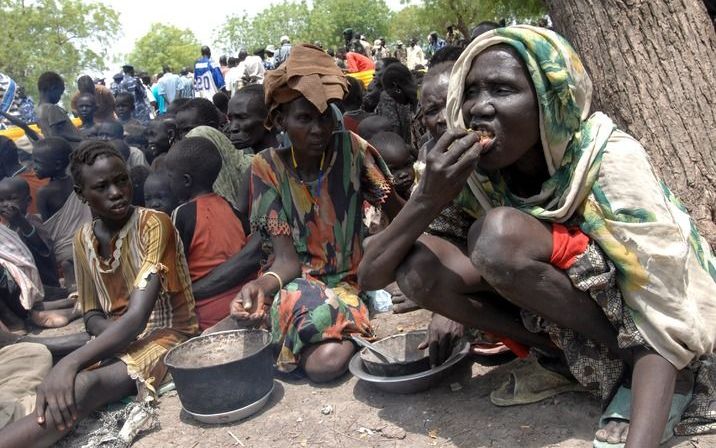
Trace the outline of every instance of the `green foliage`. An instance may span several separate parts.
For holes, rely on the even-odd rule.
[[[427,35],[433,28],[431,24],[427,21],[422,7],[415,5],[409,5],[400,10],[391,17],[387,40],[392,43],[400,39],[407,46],[410,39],[414,37],[419,39]]]
[[[453,24],[468,36],[472,27],[483,21],[504,19],[508,22],[533,22],[547,12],[542,0],[402,0],[406,7],[395,13],[390,11],[384,0],[313,0],[310,4],[305,0],[296,1],[285,0],[281,3],[271,5],[252,18],[245,14],[229,17],[215,35],[215,46],[228,54],[236,54],[242,46],[251,52],[271,44],[278,46],[280,35],[288,35],[294,43],[320,41],[325,48],[341,46],[343,42],[342,30],[352,28],[355,33],[365,34],[369,40],[384,37],[390,45],[397,40],[408,41],[412,36],[422,40],[431,31],[436,31],[441,35],[446,33],[446,25]]]
[[[86,3],[80,0],[38,0],[31,2],[20,0],[0,0],[0,71],[10,76],[32,96],[37,97],[37,78],[45,71],[54,71],[62,75],[70,90],[79,74],[86,71],[100,71],[106,68],[105,63],[108,55],[107,48],[111,47],[119,30],[119,16],[112,8],[99,3]]]
[[[311,9],[305,1],[294,2],[286,1],[269,6],[253,18],[243,15],[236,15],[229,18],[217,32],[214,45],[230,54],[236,54],[242,46],[251,52],[271,44],[278,46],[281,35],[288,35],[294,43],[320,41],[324,47],[337,46],[343,42],[342,31],[349,27],[373,39],[387,35],[391,12],[383,0],[364,0],[357,2],[353,0],[313,0]]]
[[[483,21],[498,21],[504,18],[508,24],[514,20],[521,23],[533,21],[547,13],[546,7],[542,0],[422,0],[422,16],[424,21],[432,26],[432,30],[444,35],[446,31],[446,26],[451,24],[457,27],[464,35],[468,36],[472,27]]]
[[[151,74],[161,73],[163,65],[169,65],[176,74],[182,67],[192,66],[195,60],[199,57],[201,45],[191,30],[158,23],[154,23],[149,32],[137,40],[134,48],[128,57],[128,62],[135,66],[135,72],[146,71]]]
[[[309,20],[310,26],[311,41],[320,40],[325,47],[342,45],[344,41],[342,31],[347,28],[352,28],[355,33],[363,34],[371,41],[380,37],[386,37],[391,13],[384,0],[314,0]]]

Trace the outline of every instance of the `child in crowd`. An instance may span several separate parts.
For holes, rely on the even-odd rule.
[[[343,100],[344,112],[343,116],[345,129],[358,134],[358,125],[365,117],[369,115],[362,107],[364,92],[363,84],[354,77],[346,77],[349,84],[349,90]],[[376,63],[377,68],[378,63]]]
[[[38,87],[40,98],[37,109],[38,123],[44,137],[56,136],[64,138],[72,145],[77,146],[82,139],[80,132],[71,122],[65,110],[57,104],[59,101],[65,89],[65,85],[61,76],[54,72],[44,72],[38,79]]]
[[[34,171],[19,162],[19,151],[14,141],[4,136],[0,136],[0,179],[7,177],[21,177],[30,185],[31,201],[28,210],[29,214],[34,214],[38,213],[37,206],[37,191],[48,182],[46,179],[39,179]]]
[[[173,221],[182,240],[192,282],[197,282],[226,261],[240,253],[242,261],[231,274],[232,283],[230,287],[221,287],[224,282],[216,281],[217,293],[207,296],[195,293],[197,318],[201,331],[209,328],[228,316],[230,303],[245,283],[255,278],[259,265],[258,237],[246,251],[247,237],[244,228],[248,228],[247,216],[240,217],[227,200],[213,192],[213,185],[221,169],[222,164],[220,155],[213,143],[203,137],[189,137],[178,142],[167,155],[165,163],[172,191],[180,201],[187,201],[173,211]],[[198,285],[192,285],[196,292]]]
[[[359,122],[357,129],[358,129],[357,135],[366,140],[370,140],[375,135],[381,132],[391,132],[393,128],[392,124],[388,118],[378,115],[369,115]]]
[[[414,180],[414,174],[413,165],[415,161],[411,153],[410,147],[400,135],[392,132],[381,132],[372,137],[369,141],[378,151],[390,170],[393,176],[395,189],[399,196],[406,201],[409,197]]]
[[[147,140],[147,150],[145,154],[147,161],[151,164],[152,168],[156,170],[161,163],[161,159],[174,142],[176,134],[176,122],[173,118],[162,117],[150,121],[145,130],[145,136]]]
[[[133,188],[133,192],[132,205],[145,207],[144,186],[146,180],[150,173],[150,168],[144,165],[141,165],[130,168],[130,176]]]
[[[57,300],[67,297],[67,291],[60,286],[57,274],[57,266],[52,250],[52,241],[42,227],[41,223],[35,215],[27,215],[27,209],[30,191],[27,182],[20,177],[0,179],[0,222],[16,232],[21,242],[31,252],[33,268],[37,271],[45,293],[33,304],[19,300],[12,300],[4,299],[11,312],[3,313],[8,324],[15,329],[22,329],[23,325],[21,318],[30,318],[35,325],[48,328],[61,327],[66,325],[79,315],[73,310],[74,304],[71,300]],[[56,300],[50,305],[44,306],[43,300]],[[2,244],[11,244],[7,240]]]
[[[83,138],[88,138],[90,129],[92,129],[94,125],[94,116],[97,108],[96,99],[94,93],[81,93],[76,100],[76,104],[77,112],[82,121],[82,123],[79,129]]]
[[[193,298],[186,263],[179,239],[169,217],[156,211],[131,206],[132,187],[125,162],[109,142],[89,141],[73,152],[71,170],[76,190],[91,208],[95,221],[87,224],[77,233],[74,244],[78,283],[79,301],[87,330],[95,338],[63,358],[56,364],[39,387],[35,412],[0,429],[0,440],[7,447],[49,447],[67,434],[79,420],[108,404],[139,392],[138,400],[146,404],[146,398],[153,397],[165,378],[167,369],[163,362],[164,353],[195,334],[197,329]]]
[[[170,178],[165,170],[151,172],[144,182],[144,195],[145,207],[166,213],[168,215],[172,215],[172,213],[179,203],[170,185]]]
[[[98,123],[95,128],[96,130],[96,139],[104,141],[110,141],[125,159],[130,169],[136,166],[148,166],[144,153],[136,147],[130,146],[124,141],[124,128],[120,122],[114,121],[107,121],[109,122]]]
[[[146,154],[147,154],[148,142],[145,133],[145,126],[139,124],[131,123],[124,126],[124,139],[127,144],[138,149],[144,153],[148,163],[149,163]]]
[[[37,200],[40,213],[43,220],[43,226],[54,243],[53,250],[54,256],[62,271],[68,289],[74,290],[75,279],[72,255],[72,242],[76,231],[84,224],[91,221],[92,217],[89,207],[83,203],[73,190],[73,182],[67,172],[72,148],[65,140],[55,137],[49,137],[39,142],[33,151],[33,160],[38,177],[49,180],[48,184],[39,190]]]
[[[133,117],[135,106],[134,97],[129,92],[121,92],[115,96],[115,113],[120,123],[124,126],[131,124],[142,125],[137,119]]]

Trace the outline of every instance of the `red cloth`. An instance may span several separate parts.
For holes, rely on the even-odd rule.
[[[203,277],[216,267],[240,251],[246,244],[246,237],[241,222],[225,199],[213,192],[193,199],[196,204],[196,224],[187,259],[191,280],[195,281]],[[196,301],[195,309],[200,329],[203,330],[217,323],[222,319],[228,316],[231,301],[240,290],[243,284],[212,297]]]
[[[577,227],[569,228],[560,224],[552,224],[552,232],[553,248],[550,263],[563,270],[569,269],[574,263],[577,257],[585,252],[589,243],[589,237],[585,234]]]
[[[559,268],[565,270],[571,267],[575,262],[577,257],[585,252],[589,243],[589,237],[576,227],[570,228],[560,224],[552,224],[552,233],[553,247],[550,259],[550,263]],[[519,358],[526,358],[529,353],[529,347],[505,337],[497,336],[500,341],[514,352]]]
[[[375,66],[374,62],[369,58],[359,53],[353,52],[348,52],[346,55],[347,68],[350,73],[360,72],[368,70],[373,70]]]
[[[38,214],[37,203],[37,193],[39,189],[47,185],[50,179],[39,179],[33,170],[27,170],[18,175],[22,178],[29,184],[31,199],[27,212],[29,214]]]

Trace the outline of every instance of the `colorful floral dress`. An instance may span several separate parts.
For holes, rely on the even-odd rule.
[[[392,180],[387,167],[374,148],[351,132],[336,133],[333,154],[324,174],[319,180],[303,183],[283,158],[290,149],[269,149],[254,157],[252,164],[252,198],[251,223],[253,231],[259,231],[265,241],[277,235],[291,236],[302,267],[302,276],[285,285],[275,296],[271,312],[271,322],[274,341],[282,345],[277,362],[278,369],[290,371],[296,367],[300,353],[305,346],[327,340],[341,340],[346,334],[355,333],[372,336],[367,310],[357,285],[357,269],[363,253],[362,242],[366,232],[362,224],[363,200],[379,207],[385,202],[392,188]]]

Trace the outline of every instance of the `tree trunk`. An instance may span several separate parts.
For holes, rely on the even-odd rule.
[[[686,206],[703,235],[716,248],[716,34],[702,0],[546,0],[555,29],[571,42],[584,61],[594,85],[593,111],[601,110],[611,117],[619,127],[638,139],[645,147],[658,173]]]

